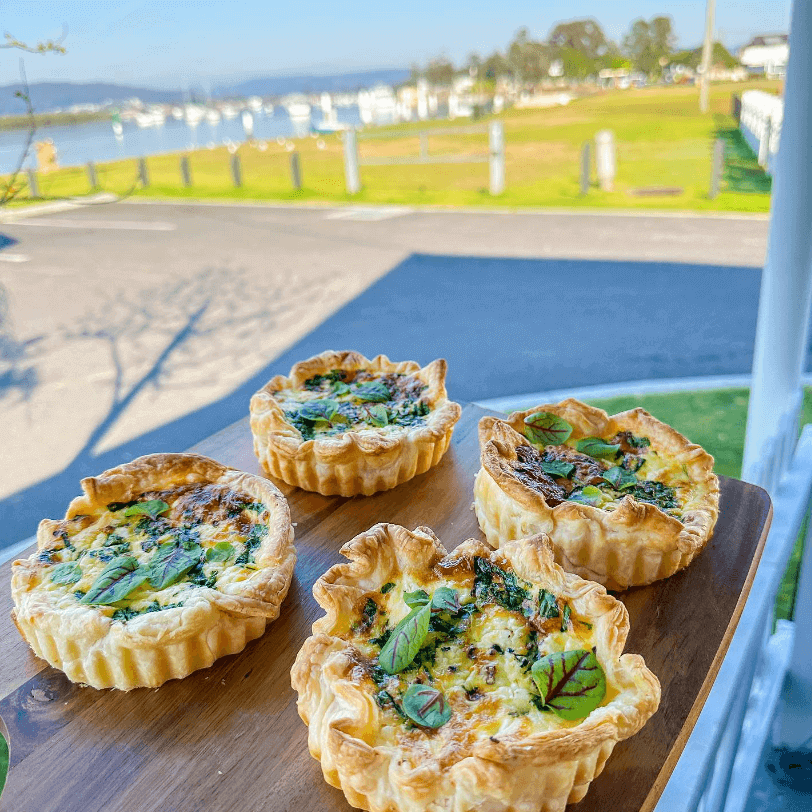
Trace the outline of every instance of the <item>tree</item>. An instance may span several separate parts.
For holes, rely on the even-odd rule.
[[[564,68],[564,75],[572,78],[583,79],[596,72],[607,55],[614,51],[614,46],[606,37],[599,24],[592,18],[559,23],[550,33],[549,42],[552,52],[551,56],[562,60]]]
[[[540,82],[546,75],[551,63],[551,56],[549,46],[531,39],[527,28],[520,28],[513,41],[509,46],[507,60],[511,73],[522,82],[534,84]]]
[[[455,72],[454,66],[449,60],[444,57],[438,57],[431,60],[424,71],[424,75],[428,82],[433,85],[450,85],[453,79]]]
[[[486,80],[495,82],[499,77],[511,74],[511,70],[507,60],[499,51],[496,51],[488,57],[483,64],[483,73]]]
[[[671,18],[664,16],[656,16],[649,22],[641,18],[632,23],[630,30],[623,40],[622,45],[623,52],[629,58],[636,69],[647,74],[655,73],[659,68],[661,59],[667,59],[672,53],[675,41]]]
[[[18,177],[28,157],[36,130],[36,120],[28,86],[23,59],[20,59],[20,73],[22,89],[15,92],[15,97],[19,98],[25,104],[26,112],[29,122],[25,144],[14,170],[4,184],[0,184],[0,207],[16,197],[21,188],[16,185]],[[5,33],[5,42],[0,45],[0,49],[14,49],[40,55],[51,53],[65,54],[65,48],[61,45],[67,33],[64,29],[62,35],[58,40],[49,40],[37,43],[32,46],[18,40],[8,33]]]

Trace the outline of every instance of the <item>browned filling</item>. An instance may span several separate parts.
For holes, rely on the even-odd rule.
[[[565,446],[547,446],[541,454],[535,447],[522,445],[516,448],[517,459],[513,464],[514,474],[518,480],[528,487],[543,495],[548,505],[553,507],[565,501],[570,493],[577,487],[601,484],[605,469],[599,461]],[[541,463],[559,461],[569,463],[575,466],[571,478],[557,477],[546,473],[542,470]]]

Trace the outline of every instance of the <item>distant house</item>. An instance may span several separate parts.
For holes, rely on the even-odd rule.
[[[739,53],[739,60],[751,74],[764,75],[768,78],[781,78],[785,76],[789,53],[788,34],[771,34],[754,37],[751,42],[742,47]]]

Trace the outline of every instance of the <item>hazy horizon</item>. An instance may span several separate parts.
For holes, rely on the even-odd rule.
[[[315,0],[292,16],[289,3],[240,0],[229,2],[189,2],[182,0],[139,2],[35,2],[19,0],[3,4],[3,31],[29,44],[60,37],[65,29],[67,55],[24,55],[15,50],[0,50],[0,85],[17,82],[19,57],[23,55],[29,82],[105,82],[168,90],[233,83],[266,76],[328,75],[375,70],[403,69],[441,55],[458,65],[473,50],[483,56],[506,47],[520,27],[527,27],[534,39],[545,39],[556,22],[594,16],[610,39],[618,43],[634,19],[665,14],[673,18],[678,48],[695,47],[702,41],[706,0],[679,0],[668,2],[618,0],[609,7],[595,0],[575,0],[562,8],[539,9],[537,4],[523,1],[502,3],[497,12],[491,7],[474,7],[459,0],[448,0],[438,13],[437,4],[420,0],[382,12],[379,5],[348,0],[342,5]],[[790,0],[717,0],[716,37],[731,49],[739,46],[756,34],[788,31]]]

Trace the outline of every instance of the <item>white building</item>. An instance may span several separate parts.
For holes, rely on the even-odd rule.
[[[775,34],[773,35],[757,36],[740,50],[739,57],[740,62],[752,73],[764,74],[768,78],[779,78],[785,76],[789,55],[788,34]]]

